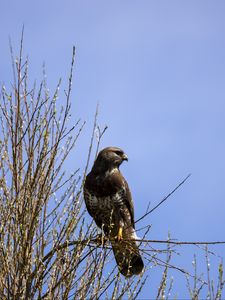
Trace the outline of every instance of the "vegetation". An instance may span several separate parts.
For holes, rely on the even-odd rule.
[[[150,267],[163,268],[163,274],[159,285],[149,297],[160,299],[170,298],[173,284],[169,277],[169,270],[175,270],[182,273],[187,282],[187,286],[191,299],[199,299],[203,297],[210,299],[222,299],[222,292],[225,282],[223,276],[223,264],[219,263],[217,283],[211,280],[208,260],[211,253],[205,245],[204,248],[207,270],[206,278],[197,274],[197,261],[194,257],[194,270],[193,275],[181,268],[175,266],[171,263],[172,255],[176,254],[175,248],[183,243],[175,242],[169,238],[165,241],[154,241],[146,239],[151,226],[146,226],[139,245],[146,263],[146,271],[142,275],[128,280],[119,274],[111,253],[110,245],[103,239],[97,239],[97,229],[93,222],[86,224],[86,211],[83,201],[82,189],[92,152],[97,153],[101,139],[106,129],[100,130],[97,121],[98,110],[96,112],[91,140],[86,163],[83,170],[76,170],[69,177],[64,170],[64,163],[77,142],[85,124],[78,120],[72,128],[67,127],[71,106],[70,100],[75,52],[73,47],[71,67],[67,89],[65,93],[65,103],[60,108],[57,100],[61,84],[60,80],[53,94],[49,93],[45,79],[38,85],[34,84],[31,88],[28,83],[28,60],[22,61],[23,47],[23,38],[22,36],[19,56],[14,60],[13,50],[11,46],[14,80],[12,88],[8,91],[6,87],[2,86],[0,109],[0,122],[1,126],[0,141],[0,290],[0,299],[135,299],[139,297],[141,291],[147,280],[147,272]],[[154,208],[146,211],[145,217],[165,201],[186,179]],[[154,249],[152,245],[161,243],[167,245],[166,249]],[[185,244],[208,244],[187,242]],[[97,130],[98,138],[96,143],[95,136]]]

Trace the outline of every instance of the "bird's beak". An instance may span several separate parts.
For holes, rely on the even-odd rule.
[[[128,161],[128,156],[125,154],[123,154],[122,159]]]

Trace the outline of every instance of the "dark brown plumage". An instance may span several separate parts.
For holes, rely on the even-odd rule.
[[[140,274],[144,267],[142,259],[140,255],[138,247],[135,241],[136,237],[134,221],[134,210],[132,198],[128,185],[121,173],[119,167],[123,161],[128,159],[124,152],[120,148],[114,147],[108,147],[99,152],[99,153],[91,171],[87,176],[84,187],[84,197],[88,212],[94,219],[98,227],[100,227],[108,237],[110,239],[117,264],[120,271],[124,276],[128,277],[135,275]]]

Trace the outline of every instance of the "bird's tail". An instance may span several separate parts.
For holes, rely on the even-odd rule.
[[[125,234],[123,234],[123,239],[120,241],[115,240],[111,240],[111,242],[115,258],[120,272],[126,277],[130,277],[134,275],[137,275],[141,273],[144,267],[144,264],[140,254],[138,246],[136,240],[135,240],[137,237],[133,228],[131,229],[133,230],[125,230]]]

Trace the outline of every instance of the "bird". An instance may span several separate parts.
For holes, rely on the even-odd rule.
[[[144,268],[144,265],[138,246],[137,236],[135,231],[134,212],[134,207],[131,193],[127,182],[123,176],[119,168],[123,161],[128,161],[128,157],[123,150],[117,147],[107,147],[99,152],[90,172],[86,177],[83,190],[84,198],[88,213],[89,213],[94,220],[97,226],[102,230],[104,234],[111,243],[112,248],[119,271],[127,278],[136,275],[141,274]]]

